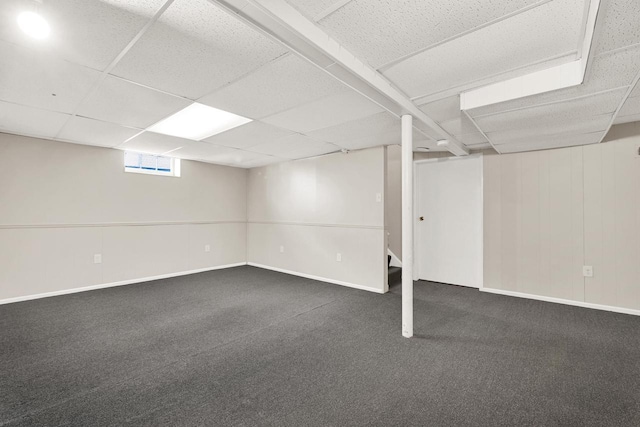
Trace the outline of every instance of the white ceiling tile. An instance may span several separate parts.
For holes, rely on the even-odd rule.
[[[25,135],[52,138],[58,133],[70,116],[66,114],[29,107],[0,101],[0,128],[3,132],[20,134]]]
[[[260,167],[289,160],[290,159],[278,158],[280,157],[270,156],[264,155],[263,157],[253,160],[244,162],[237,167],[250,168]]]
[[[319,22],[323,28],[354,54],[374,67],[378,67],[395,59],[419,50],[537,2],[537,0],[504,0],[488,2],[484,0],[449,1],[435,0],[425,0],[406,2],[399,2],[395,0],[355,0]]]
[[[136,151],[154,154],[162,154],[172,150],[191,145],[194,141],[166,135],[146,131],[117,147],[116,148],[124,150]]]
[[[283,47],[206,0],[176,0],[161,17],[133,47],[113,70],[114,74],[145,85],[192,99],[197,99],[263,65],[286,52]]]
[[[603,52],[631,45],[640,43],[640,2],[636,0],[615,0],[602,3],[606,6],[602,8],[604,17],[598,16],[598,20],[603,19],[602,30],[596,41],[596,52]]]
[[[307,135],[317,139],[338,144],[364,138],[373,137],[383,134],[394,133],[399,140],[401,133],[400,120],[389,113],[385,112],[374,114],[374,115],[351,121],[334,126],[310,132]]]
[[[484,144],[488,142],[485,137],[480,132],[477,131],[466,134],[457,136],[457,139],[464,144],[469,147],[480,144]]]
[[[542,138],[554,135],[586,134],[605,130],[611,121],[612,114],[608,113],[595,116],[591,116],[588,120],[574,119],[558,123],[549,124],[543,127],[529,127],[517,128],[492,132],[488,132],[487,135],[495,145],[525,140],[529,140],[533,138]]]
[[[559,148],[598,143],[604,136],[604,131],[585,134],[561,135],[550,136],[519,142],[500,145],[497,145],[498,150],[503,154],[508,153]]]
[[[476,118],[476,122],[485,133],[513,129],[538,129],[542,131],[546,128],[553,126],[567,126],[573,123],[588,123],[594,116],[609,114],[613,114],[626,92],[625,88],[620,90],[564,102],[528,108]]]
[[[533,106],[545,103],[562,101],[630,85],[640,68],[640,48],[636,48],[618,52],[599,55],[593,59],[593,63],[586,76],[583,84],[568,88],[490,105],[467,111],[474,117],[525,107]]]
[[[397,131],[388,131],[383,133],[345,140],[336,144],[343,148],[354,150],[378,146],[400,144],[401,142],[401,134]],[[415,138],[417,143],[417,134]]]
[[[292,131],[283,129],[258,121],[253,121],[241,126],[205,139],[204,141],[218,145],[236,148],[244,148],[271,142],[293,133]]]
[[[441,123],[442,122],[455,119],[459,119],[464,113],[460,110],[460,99],[459,95],[449,97],[425,104],[419,106],[419,108],[431,118],[436,121]]]
[[[258,119],[330,95],[350,90],[330,75],[295,55],[289,54],[269,63],[248,75],[200,99],[199,102],[243,116]]]
[[[341,150],[335,145],[327,143],[314,143],[307,146],[302,147],[280,155],[282,157],[290,159],[300,159],[318,156],[336,152]]]
[[[431,138],[434,142],[443,138],[438,132],[420,121],[414,120],[413,124],[414,128],[414,135],[422,135],[427,138]]]
[[[33,51],[24,47],[7,43],[0,41],[0,55],[2,62],[0,69],[0,100],[7,101],[44,109],[66,113],[72,113],[80,102],[87,94],[98,80],[100,73],[94,70],[57,59],[42,51]]]
[[[169,156],[185,159],[196,160],[205,160],[218,163],[224,163],[222,162],[216,162],[214,158],[233,152],[239,151],[231,148],[218,146],[204,142],[199,141],[183,140],[185,141],[181,148],[166,154]]]
[[[441,126],[448,132],[453,135],[457,137],[462,135],[479,133],[476,127],[466,115],[462,114],[460,117],[440,123]]]
[[[614,121],[614,124],[618,124],[636,122],[640,122],[640,114],[634,114],[636,115],[619,116],[618,115]]]
[[[618,114],[618,117],[620,117],[632,115],[636,115],[640,114],[640,96],[635,97],[628,97]]]
[[[241,150],[224,147],[225,150],[202,158],[204,161],[233,166],[240,166],[244,163],[253,162],[266,159],[264,157],[271,157],[263,154]]]
[[[340,5],[346,2],[343,0],[286,0],[294,7],[309,19],[312,20],[320,14],[324,12],[331,7],[335,5]]]
[[[45,0],[41,7],[41,14],[46,17],[52,29],[50,36],[44,42],[38,42],[50,52],[71,62],[101,70],[105,69],[143,27],[164,2],[164,0],[104,0],[98,1],[76,0]],[[3,0],[0,5],[0,38],[18,44],[35,48],[36,43],[20,31],[16,24],[16,15],[30,6],[32,0]]]
[[[279,139],[275,141],[255,146],[249,148],[250,151],[285,158],[293,158],[292,153],[311,152],[318,152],[322,153],[331,148],[334,151],[340,150],[337,146],[313,139],[301,134],[294,134]]]
[[[412,98],[428,95],[500,74],[521,67],[523,72],[548,67],[538,62],[576,51],[578,44],[584,8],[584,0],[555,0],[518,15],[489,26],[413,56],[395,65],[384,72],[387,77]],[[576,58],[571,55],[564,58],[566,62]]]
[[[191,101],[138,85],[113,76],[107,76],[105,80],[101,82],[96,91],[91,94],[87,100],[82,103],[78,110],[78,114],[87,117],[140,128],[145,128],[190,105]]]
[[[140,130],[121,126],[116,124],[80,117],[72,117],[59,134],[57,139],[59,139],[82,144],[112,147],[120,144],[140,132]]]
[[[332,126],[371,115],[382,111],[381,107],[354,91],[350,91],[326,97],[265,118],[262,121],[287,129],[303,133]]]

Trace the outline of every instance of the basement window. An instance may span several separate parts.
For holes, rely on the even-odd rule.
[[[125,172],[159,175],[167,176],[180,177],[180,160],[181,159],[157,155],[133,152],[124,152],[124,160]]]

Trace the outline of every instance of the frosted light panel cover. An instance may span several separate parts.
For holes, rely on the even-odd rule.
[[[149,131],[177,137],[199,141],[225,131],[243,125],[253,120],[198,103],[194,103],[148,128]]]

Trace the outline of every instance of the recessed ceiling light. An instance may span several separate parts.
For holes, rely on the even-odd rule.
[[[31,37],[38,39],[43,39],[49,36],[50,31],[50,27],[46,20],[40,14],[30,11],[26,11],[19,14],[17,20],[18,24],[22,31]]]
[[[198,141],[239,126],[240,126],[253,120],[243,117],[221,110],[198,103],[193,103],[187,107],[151,126],[147,130],[154,132]]]
[[[438,140],[437,142],[437,146],[441,147],[443,146],[447,146],[449,143],[449,141],[447,140]]]

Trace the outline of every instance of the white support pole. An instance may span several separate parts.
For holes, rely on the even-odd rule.
[[[402,115],[401,118],[402,145],[401,149],[402,169],[402,332],[403,336],[408,338],[413,336],[413,223],[414,219],[413,208],[413,160],[412,115]]]

